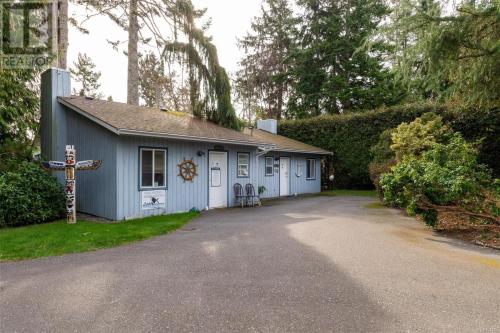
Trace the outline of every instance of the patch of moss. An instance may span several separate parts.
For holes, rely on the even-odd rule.
[[[384,203],[378,202],[372,202],[374,203],[370,203],[363,206],[364,208],[375,209],[381,209],[386,207],[382,204]]]

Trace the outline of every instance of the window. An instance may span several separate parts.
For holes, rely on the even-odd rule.
[[[157,188],[166,187],[166,149],[158,149],[140,148],[140,188]]]
[[[240,177],[249,177],[249,165],[250,157],[248,153],[238,153],[237,156],[237,176]]]
[[[268,176],[273,176],[274,174],[274,157],[266,157],[265,160],[265,175]]]
[[[316,179],[316,160],[314,159],[307,159],[306,162],[306,177],[308,180],[312,180]]]

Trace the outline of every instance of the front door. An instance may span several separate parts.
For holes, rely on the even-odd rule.
[[[227,152],[211,151],[209,153],[209,208],[216,208],[227,207],[227,199],[228,193],[227,180],[228,176],[227,171]]]
[[[286,157],[281,157],[280,160],[280,196],[286,196],[290,195],[289,182],[290,184],[290,158]]]

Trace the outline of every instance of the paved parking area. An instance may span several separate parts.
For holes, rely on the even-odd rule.
[[[484,249],[456,240],[435,235],[424,226],[394,210],[369,208],[370,198],[354,197],[306,197],[274,201],[261,208],[232,209],[208,212],[175,233],[126,246],[101,251],[35,260],[0,264],[0,332],[112,332],[343,332],[500,332],[500,251]]]

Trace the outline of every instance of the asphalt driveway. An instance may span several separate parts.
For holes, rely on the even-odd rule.
[[[402,332],[406,331],[465,332],[500,332],[500,252],[481,248],[457,240],[436,236],[422,225],[392,209],[374,209],[366,206],[374,199],[356,197],[310,197],[275,201],[269,207],[210,211],[175,233],[126,246],[95,252],[21,262],[0,264],[0,332],[168,332]]]

